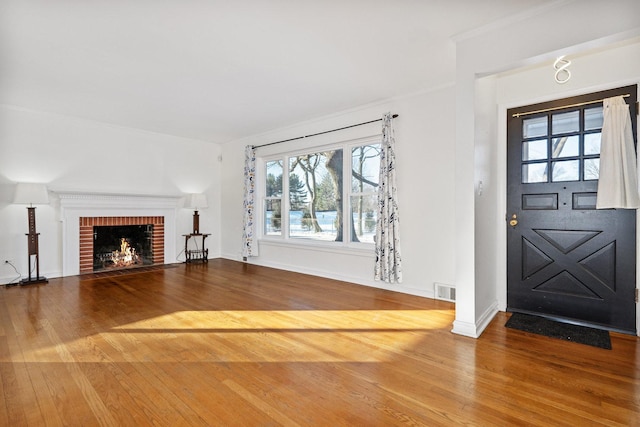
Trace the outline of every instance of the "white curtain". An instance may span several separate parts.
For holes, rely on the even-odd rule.
[[[599,179],[596,205],[597,209],[616,208],[623,208],[634,209],[640,207],[640,197],[638,193],[638,181],[636,160],[629,108],[621,95],[603,100],[603,121],[600,158]]]
[[[380,158],[380,165],[378,195],[378,205],[375,247],[376,258],[375,267],[375,279],[390,283],[402,283],[402,274],[400,244],[399,235],[400,235],[395,176],[395,156],[394,149],[395,141],[391,113],[386,113],[382,120],[382,150]]]
[[[252,146],[245,146],[245,153],[244,179],[243,226],[243,234],[242,257],[258,256],[258,246],[256,238],[256,224],[255,220],[256,192],[255,188],[256,182],[256,163],[255,148]]]

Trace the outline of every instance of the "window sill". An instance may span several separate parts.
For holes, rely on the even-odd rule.
[[[299,240],[270,238],[260,238],[259,245],[278,247],[329,253],[366,257],[374,257],[375,249],[373,244],[355,244],[347,245],[336,242],[324,242]]]

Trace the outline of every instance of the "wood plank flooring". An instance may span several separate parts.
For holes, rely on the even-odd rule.
[[[202,263],[108,277],[78,276],[51,280],[48,284],[0,289],[0,426],[369,426],[534,425],[539,426],[640,425],[640,343],[636,337],[612,334],[612,351],[536,336],[503,327],[509,314],[500,313],[479,340],[451,334],[454,304],[219,259]]]

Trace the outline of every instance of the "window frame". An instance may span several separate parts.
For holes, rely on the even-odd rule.
[[[279,152],[262,156],[258,152],[257,159],[258,197],[260,201],[260,213],[258,223],[258,237],[260,241],[281,245],[313,247],[320,249],[328,249],[365,250],[370,253],[374,248],[374,243],[368,242],[357,242],[351,241],[352,225],[348,219],[351,212],[351,197],[361,194],[371,194],[371,192],[360,193],[352,191],[352,152],[354,148],[369,145],[382,144],[382,135],[377,135],[321,145],[313,145],[298,149]],[[343,241],[327,241],[310,238],[290,237],[290,204],[289,185],[290,163],[291,158],[307,154],[311,154],[339,149],[343,149],[343,196],[342,200],[343,224]],[[281,161],[283,166],[281,205],[281,227],[279,235],[271,234],[266,234],[266,202],[274,197],[266,198],[266,180],[267,176],[266,167],[268,163],[274,161]]]

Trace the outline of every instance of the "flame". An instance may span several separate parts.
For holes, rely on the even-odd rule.
[[[116,250],[112,252],[111,260],[115,267],[125,267],[134,264],[138,261],[139,257],[136,253],[135,249],[130,246],[126,238],[121,238],[120,251]]]

